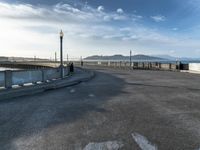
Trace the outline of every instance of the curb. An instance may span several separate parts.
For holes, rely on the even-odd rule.
[[[53,81],[49,83],[45,83],[34,85],[24,87],[13,89],[9,89],[0,91],[0,101],[4,100],[18,97],[31,95],[47,91],[52,90],[53,90],[65,87],[73,86],[81,83],[82,82],[86,82],[90,80],[95,76],[94,72],[84,69],[85,70],[81,69],[81,70],[86,72],[88,75],[85,77],[79,78],[73,81],[74,80],[70,81],[68,80],[73,79],[73,75],[72,75],[61,80],[61,79],[54,81]]]

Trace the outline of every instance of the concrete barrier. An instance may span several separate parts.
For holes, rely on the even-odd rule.
[[[166,70],[171,70],[171,64],[167,63],[169,64],[161,64],[161,69]]]
[[[18,70],[16,71],[12,71],[12,85],[22,85],[28,83],[35,83],[41,81],[42,81],[42,70],[28,70],[24,71],[22,70]]]
[[[177,70],[177,65],[175,64],[171,64],[171,70]]]
[[[18,88],[13,88],[4,90],[0,90],[0,101],[3,100],[12,98],[17,97],[28,95],[32,95],[38,93],[44,92],[44,91],[56,89],[64,87],[71,86],[87,81],[91,79],[95,76],[94,72],[93,72],[89,70],[84,70],[76,67],[75,72],[73,75],[66,78],[64,78],[61,80],[52,80],[51,82],[47,82],[40,84],[35,84],[32,86],[25,86]]]
[[[43,81],[54,79],[56,79],[60,77],[60,69],[58,68],[54,68],[50,69],[45,69],[41,70],[43,71]]]
[[[25,84],[30,83],[36,84],[39,82],[46,82],[49,80],[57,79],[61,77],[61,69],[59,68],[53,68],[47,69],[46,67],[46,69],[28,70],[11,70],[1,71],[0,74],[0,87],[11,88],[15,85],[22,86]],[[63,68],[64,72],[64,76],[67,76],[69,73],[69,67],[65,67]]]

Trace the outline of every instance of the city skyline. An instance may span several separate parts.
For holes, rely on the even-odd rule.
[[[36,56],[46,58],[54,57],[55,50],[59,54],[59,33],[62,28],[64,35],[64,56],[68,54],[69,56],[74,57],[97,55],[111,55],[118,54],[129,55],[129,51],[132,50],[134,54],[143,54],[147,55],[166,54],[177,57],[200,57],[200,24],[198,20],[200,9],[198,0],[185,1],[173,0],[166,1],[156,0],[149,0],[148,2],[144,0],[119,0],[118,2],[102,0],[91,1],[73,0],[56,1],[26,0],[20,0],[18,1],[8,0],[6,1],[0,1],[0,42],[1,56],[18,56],[31,57]]]

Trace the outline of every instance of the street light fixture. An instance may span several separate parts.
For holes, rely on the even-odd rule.
[[[64,76],[63,71],[63,40],[64,34],[61,29],[60,34],[60,64],[61,74],[61,78],[65,77]]]

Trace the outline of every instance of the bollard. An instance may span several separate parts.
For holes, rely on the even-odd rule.
[[[170,62],[169,66],[169,69],[172,70],[172,64]]]
[[[143,61],[142,65],[142,68],[145,69],[145,63]]]
[[[12,88],[12,71],[10,70],[6,70],[5,73],[5,88],[10,89],[8,88]]]
[[[160,71],[162,68],[161,63],[158,63]]]

